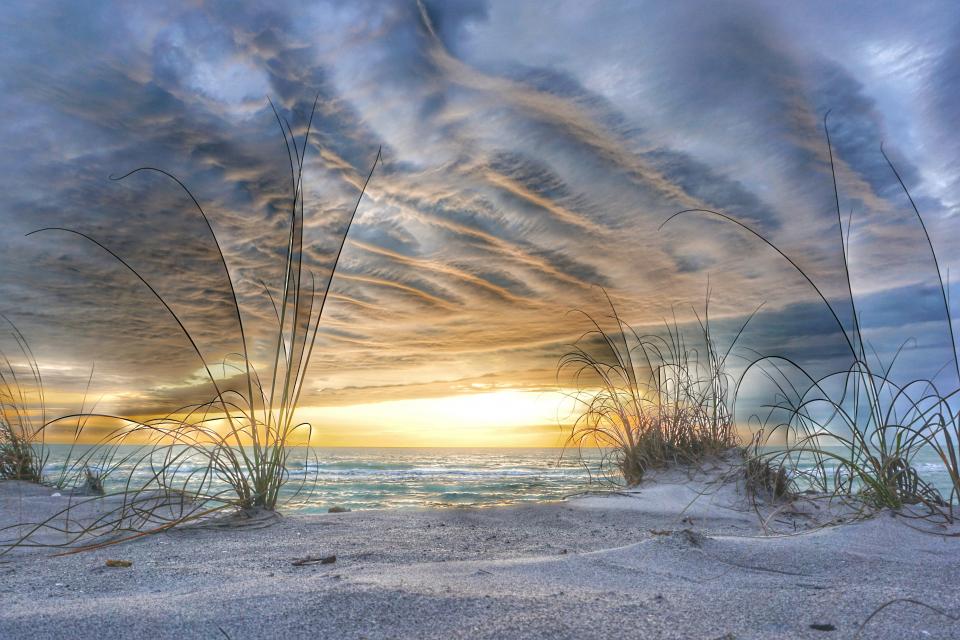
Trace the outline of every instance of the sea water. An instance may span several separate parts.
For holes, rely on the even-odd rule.
[[[323,512],[333,506],[354,509],[507,505],[520,502],[560,500],[570,495],[598,488],[599,455],[594,451],[579,452],[554,448],[310,448],[291,447],[288,451],[286,483],[281,493],[285,511]],[[105,483],[106,491],[121,490],[129,477],[133,480],[130,486],[143,486],[150,481],[153,472],[133,446],[120,448],[111,458],[121,462],[129,453],[134,455],[111,471]],[[205,460],[195,456],[181,459],[176,469],[166,480],[174,488],[189,478],[196,484],[201,481]],[[52,445],[45,475],[55,481],[68,457],[76,461],[91,449],[77,446],[72,453],[67,445]],[[225,490],[226,485],[213,479],[213,490]],[[94,456],[90,463],[94,467],[108,467]]]
[[[615,479],[601,469],[601,453],[597,450],[474,448],[312,448],[289,448],[287,461],[288,477],[281,493],[284,510],[308,513],[324,512],[331,507],[363,509],[472,506],[478,507],[559,500],[574,494],[615,487]],[[129,479],[132,487],[148,485],[157,466],[147,465],[136,447],[120,447],[112,457],[117,465],[106,479],[105,489],[120,491]],[[919,473],[948,497],[950,484],[948,474],[931,451],[922,451],[913,461]],[[174,471],[164,481],[175,488],[191,481],[193,489],[203,477],[205,460],[195,456],[182,458]],[[76,462],[91,448],[78,446],[71,452],[67,445],[51,445],[45,476],[55,482],[68,457]],[[229,491],[229,487],[218,478],[207,479],[206,492]],[[97,458],[92,458],[89,465],[96,467],[102,464]],[[800,466],[807,466],[813,461],[808,459]]]
[[[575,452],[558,449],[430,448],[334,448],[315,450],[316,456],[313,461],[293,458],[290,465],[290,484],[292,489],[302,477],[310,487],[305,496],[294,499],[294,504],[305,511],[322,510],[334,505],[355,509],[440,506],[487,506],[556,500],[590,489],[591,475],[596,475],[598,459],[588,453],[583,461]]]

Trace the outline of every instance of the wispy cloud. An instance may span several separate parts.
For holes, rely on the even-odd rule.
[[[378,145],[385,159],[364,200],[337,278],[306,404],[459,394],[476,380],[540,389],[551,382],[556,359],[581,328],[565,312],[574,307],[597,309],[605,286],[633,323],[651,325],[702,300],[710,276],[715,314],[734,320],[766,300],[771,320],[758,335],[771,344],[807,344],[810,357],[821,357],[822,336],[797,320],[812,292],[766,249],[725,225],[690,216],[659,231],[660,223],[679,208],[718,208],[752,224],[787,249],[837,296],[843,295],[834,198],[821,118],[829,108],[843,216],[853,213],[853,263],[858,290],[897,308],[930,278],[930,264],[904,198],[878,150],[883,141],[940,239],[956,238],[960,149],[951,135],[960,85],[956,62],[960,12],[950,3],[857,12],[847,5],[805,3],[776,12],[763,3],[658,4],[570,2],[552,7],[492,0],[455,2],[359,2],[261,7],[208,2],[169,8],[12,4],[0,19],[3,154],[0,158],[0,309],[25,328],[42,361],[66,371],[83,371],[96,360],[99,385],[123,394],[124,409],[149,410],[201,391],[189,381],[198,364],[174,325],[131,275],[94,247],[66,234],[22,235],[39,227],[62,226],[90,233],[127,258],[171,300],[213,361],[237,349],[225,281],[205,226],[177,186],[154,174],[108,180],[141,165],[161,166],[180,176],[202,202],[225,246],[259,358],[266,351],[273,313],[262,286],[278,287],[290,188],[286,151],[266,98],[270,96],[301,137],[315,96],[319,108],[306,158],[307,261],[321,280]],[[75,391],[86,378],[62,374],[55,384]]]

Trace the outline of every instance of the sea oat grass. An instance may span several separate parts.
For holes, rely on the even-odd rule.
[[[599,447],[602,453],[602,468],[629,486],[638,485],[650,469],[674,463],[694,463],[737,446],[738,440],[731,412],[731,379],[725,368],[734,344],[721,353],[711,333],[708,307],[702,319],[698,318],[698,339],[691,344],[677,323],[667,324],[662,335],[641,335],[620,317],[609,297],[610,314],[598,319],[583,313],[591,327],[559,362],[558,377],[568,377],[577,390],[573,395],[576,416],[566,442],[568,448]]]
[[[851,312],[849,322],[842,321],[840,308],[793,258],[757,230],[723,212],[700,209],[677,212],[663,224],[683,215],[702,213],[734,225],[772,249],[802,277],[823,303],[844,341],[849,362],[846,367],[818,375],[793,359],[774,354],[761,355],[748,364],[737,386],[738,393],[748,375],[757,370],[772,387],[772,397],[761,418],[764,449],[756,447],[746,470],[757,474],[760,486],[777,485],[767,470],[785,470],[788,480],[817,493],[853,499],[867,508],[899,508],[909,505],[924,505],[930,513],[953,520],[953,507],[960,496],[960,460],[956,451],[960,433],[960,413],[955,409],[960,391],[960,368],[947,289],[931,236],[904,182],[881,148],[881,153],[896,178],[926,239],[943,305],[950,345],[947,365],[957,377],[946,383],[938,382],[939,370],[930,377],[898,379],[894,367],[911,338],[905,339],[891,358],[883,360],[865,339],[850,271],[850,220],[843,224],[827,117],[823,117],[832,174],[847,299]],[[918,454],[931,451],[940,462],[949,480],[945,494],[916,465]]]
[[[37,483],[43,482],[44,470],[49,454],[45,444],[45,402],[41,372],[27,340],[14,323],[4,316],[0,316],[10,329],[10,336],[15,340],[22,363],[14,364],[4,353],[0,352],[0,480],[21,480]]]
[[[320,321],[348,233],[380,156],[379,150],[338,240],[338,248],[322,286],[304,264],[304,160],[316,106],[315,102],[303,141],[297,141],[289,124],[274,110],[289,160],[291,192],[281,288],[275,293],[262,284],[275,312],[276,329],[267,375],[258,372],[248,348],[248,338],[231,270],[214,227],[197,198],[179,178],[161,168],[141,167],[115,179],[122,180],[141,173],[159,174],[180,189],[205,225],[230,292],[231,310],[235,318],[241,352],[213,365],[204,358],[200,345],[174,307],[140,271],[106,243],[86,233],[66,228],[47,228],[34,232],[61,232],[81,238],[107,254],[147,290],[193,350],[214,393],[206,401],[170,410],[165,416],[144,420],[87,411],[52,421],[112,421],[117,425],[87,453],[73,463],[71,474],[83,482],[106,506],[95,522],[69,526],[72,506],[35,525],[33,531],[58,530],[71,545],[105,533],[127,532],[127,538],[159,531],[225,510],[272,512],[279,504],[282,490],[290,483],[289,465],[292,443],[311,441],[312,427],[295,418],[320,327]],[[121,467],[129,470],[127,477],[106,487],[91,467],[111,473]],[[220,368],[238,373],[242,384],[228,388],[213,372]],[[310,446],[306,446],[306,463],[316,458]],[[290,489],[296,494],[307,479]],[[30,545],[30,539],[21,539],[17,544]]]

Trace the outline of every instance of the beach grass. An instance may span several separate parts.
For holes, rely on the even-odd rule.
[[[62,460],[58,460],[59,472],[49,472],[51,454],[47,435],[53,426],[66,420],[60,417],[49,421],[41,369],[27,338],[11,320],[0,314],[9,329],[9,336],[16,342],[19,358],[12,359],[0,351],[0,480],[17,480],[50,486],[60,489],[78,490],[89,493],[102,493],[104,482],[123,460],[115,458],[116,450],[112,448],[92,448],[77,455],[79,442],[87,424],[86,402],[88,397],[85,391],[81,410],[72,426],[70,446]],[[87,392],[93,376],[91,369]]]
[[[843,221],[827,116],[823,117],[833,183],[849,319],[843,322],[839,302],[830,299],[824,289],[796,261],[759,231],[723,212],[699,209],[674,213],[664,224],[680,216],[699,213],[729,222],[769,247],[805,280],[822,302],[843,339],[848,365],[824,374],[813,373],[809,367],[780,354],[760,354],[747,365],[737,385],[737,393],[750,375],[756,372],[771,386],[770,401],[765,404],[756,443],[747,466],[769,485],[792,483],[828,496],[854,499],[866,508],[899,508],[909,505],[923,505],[929,512],[953,520],[953,506],[960,497],[960,470],[957,447],[960,436],[960,414],[954,409],[960,389],[960,366],[947,289],[933,241],[906,184],[881,147],[881,151],[925,237],[931,261],[933,282],[940,292],[951,346],[945,366],[927,377],[897,376],[897,362],[912,341],[907,335],[892,356],[883,358],[866,339],[851,278],[850,239],[851,220]],[[916,456],[923,450],[935,452],[951,481],[946,495],[915,465]],[[948,373],[946,383],[937,378],[945,369]]]
[[[103,488],[103,476],[123,467],[129,475],[102,495],[82,500],[29,529],[33,533],[55,529],[61,535],[61,544],[74,544],[93,535],[122,531],[136,535],[168,528],[220,511],[273,512],[280,502],[281,490],[289,483],[290,444],[311,442],[312,425],[297,420],[296,414],[319,332],[322,315],[348,234],[368,184],[381,157],[379,150],[338,239],[336,254],[325,277],[319,280],[304,264],[304,163],[317,104],[312,108],[302,141],[296,138],[292,127],[271,103],[289,161],[290,195],[282,284],[276,292],[261,282],[275,314],[275,331],[265,373],[258,370],[250,352],[248,334],[231,270],[214,226],[198,200],[181,179],[158,167],[141,167],[113,179],[121,181],[145,172],[159,174],[179,188],[205,224],[228,286],[240,351],[215,364],[207,361],[198,342],[170,301],[165,298],[144,274],[104,242],[79,230],[64,228],[41,228],[33,233],[66,233],[80,238],[104,252],[149,291],[197,357],[213,394],[204,402],[172,409],[162,417],[145,420],[90,411],[58,417],[43,426],[77,422],[77,432],[89,420],[116,425],[75,462],[66,475],[95,490]],[[69,521],[69,511],[88,500],[103,500],[107,505],[96,521],[64,530],[63,520]],[[217,376],[214,371],[232,372],[229,376]],[[304,456],[314,455],[307,445]],[[18,544],[30,546],[29,539]]]
[[[640,484],[648,470],[676,463],[693,463],[737,446],[738,438],[733,422],[732,403],[733,379],[727,370],[732,348],[749,322],[749,317],[728,347],[721,350],[711,332],[708,294],[703,315],[697,314],[697,336],[691,340],[674,318],[659,334],[640,334],[622,318],[608,296],[609,313],[600,318],[580,311],[590,327],[561,359],[558,368],[558,377],[569,379],[577,390],[572,394],[576,413],[565,446],[580,450],[584,447],[599,447],[605,456],[602,466],[608,475],[630,486]]]
[[[42,375],[36,359],[26,338],[13,322],[2,316],[22,358],[22,364],[16,366],[5,353],[0,352],[0,480],[21,480],[37,483],[42,482],[49,453],[45,445],[45,402]]]

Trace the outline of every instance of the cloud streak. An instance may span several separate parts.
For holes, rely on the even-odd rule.
[[[566,311],[600,309],[604,286],[633,323],[649,327],[702,301],[709,277],[716,317],[734,322],[763,301],[774,318],[757,338],[822,357],[822,336],[795,320],[813,293],[765,248],[732,228],[703,218],[685,218],[658,231],[669,214],[688,207],[724,210],[772,237],[844,304],[833,188],[821,120],[829,108],[843,218],[852,213],[852,261],[857,292],[898,308],[932,275],[919,230],[878,148],[884,141],[945,250],[958,230],[957,146],[947,134],[960,92],[956,63],[960,13],[949,3],[862,13],[829,4],[792,7],[776,14],[755,2],[643,6],[633,3],[561,3],[549,11],[527,3],[335,2],[266,8],[210,2],[184,4],[168,11],[105,5],[87,8],[16,3],[0,18],[3,156],[0,160],[0,305],[28,334],[43,365],[77,373],[97,361],[97,382],[127,410],[153,411],[172,395],[187,402],[203,390],[189,383],[199,364],[176,329],[136,281],[95,248],[66,237],[23,237],[31,229],[56,225],[90,233],[128,259],[164,293],[214,362],[239,349],[226,285],[207,232],[184,194],[160,176],[136,175],[116,184],[106,178],[143,165],[162,167],[182,178],[204,206],[223,245],[251,333],[254,359],[264,360],[275,319],[263,286],[278,289],[291,185],[283,141],[265,97],[270,96],[301,138],[315,96],[319,96],[315,133],[305,153],[305,261],[322,283],[342,228],[378,146],[385,159],[363,202],[336,278],[305,401],[314,405],[456,394],[478,379],[536,390],[550,383],[557,357],[581,329]],[[64,394],[86,384],[84,375],[56,375]]]

